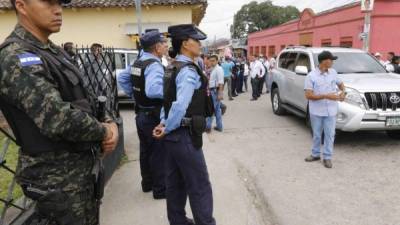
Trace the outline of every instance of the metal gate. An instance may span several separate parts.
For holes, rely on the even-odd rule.
[[[81,48],[76,51],[76,55],[73,57],[76,64],[84,75],[82,78],[85,89],[91,94],[93,100],[100,96],[104,96],[107,100],[105,106],[108,115],[112,116],[117,122],[119,126],[120,139],[117,148],[114,153],[108,156],[104,160],[106,179],[108,180],[118,166],[124,153],[124,148],[123,123],[119,113],[118,102],[118,96],[117,83],[115,69],[115,56],[113,48],[105,48],[98,52],[92,53],[89,48]],[[0,183],[1,187],[5,186],[8,190],[0,190],[4,196],[0,196],[0,225],[10,224],[15,225],[23,224],[33,213],[34,203],[22,195],[18,185],[16,183],[15,176],[17,165],[15,164],[11,165],[6,159],[18,155],[19,148],[15,143],[15,139],[0,111],[0,141],[2,141],[0,148]],[[4,184],[6,177],[9,177],[10,181]]]
[[[14,156],[18,155],[19,148],[15,144],[15,139],[7,124],[4,119],[4,118],[0,111],[0,129],[2,134],[0,136],[1,145],[0,160],[1,187],[5,189],[0,191],[1,194],[0,199],[0,225],[9,224],[19,216],[27,212],[30,207],[32,202],[26,198],[22,196],[21,198],[17,199],[20,196],[16,193],[21,193],[20,189],[16,184],[15,176],[17,165],[14,160],[10,162],[6,159],[15,158]],[[6,184],[2,182],[8,181]]]

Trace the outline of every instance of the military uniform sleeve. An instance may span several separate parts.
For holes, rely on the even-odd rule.
[[[40,130],[42,134],[54,140],[67,140],[75,142],[96,141],[101,141],[105,135],[105,127],[90,115],[80,110],[72,108],[70,103],[64,102],[52,79],[48,74],[40,58],[32,54],[30,59],[26,58],[21,58],[24,53],[18,54],[8,54],[5,48],[2,55],[0,52],[0,60],[1,64],[0,73],[0,94],[4,99],[24,112],[31,118]]]

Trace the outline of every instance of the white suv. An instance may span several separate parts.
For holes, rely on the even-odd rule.
[[[138,56],[138,52],[137,50],[129,49],[115,49],[114,52],[115,52],[115,56],[116,72],[117,80],[121,72],[125,70],[136,60]],[[134,101],[132,97],[127,96],[120,86],[118,82],[117,82],[119,103],[133,103]]]
[[[271,94],[272,107],[275,114],[280,115],[289,112],[305,118],[309,123],[308,105],[308,101],[305,97],[304,90],[304,85],[306,76],[312,69],[318,66],[318,56],[322,51],[327,50],[331,52],[338,57],[333,66],[345,84],[347,96],[344,102],[340,102],[336,130],[352,132],[360,130],[383,130],[387,131],[388,135],[394,138],[400,138],[400,75],[388,73],[384,67],[371,55],[359,49],[339,48],[333,48],[329,47],[323,48],[295,47],[289,47],[282,51],[278,57],[277,67],[272,71]]]

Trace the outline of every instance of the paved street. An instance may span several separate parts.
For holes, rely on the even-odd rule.
[[[272,224],[285,225],[400,225],[400,169],[400,153],[399,142],[387,138],[385,134],[379,132],[343,133],[338,136],[335,149],[334,168],[330,170],[326,169],[319,163],[306,164],[303,159],[310,154],[311,136],[303,121],[291,115],[279,117],[272,114],[269,95],[265,95],[257,102],[249,102],[250,96],[247,92],[231,102],[225,101],[229,110],[224,118],[225,132],[204,135],[205,143],[204,149],[214,190],[216,220],[219,225],[268,225]],[[133,112],[126,107],[122,111],[125,123],[125,145],[130,161],[117,171],[107,188],[102,211],[102,225],[167,225],[165,201],[153,201],[150,194],[141,194],[140,185],[138,155],[138,142],[133,122]]]

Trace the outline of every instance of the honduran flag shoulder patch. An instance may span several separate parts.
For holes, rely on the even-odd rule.
[[[23,67],[35,65],[38,65],[43,64],[42,60],[36,55],[32,53],[26,53],[18,55],[18,57],[22,66]]]

